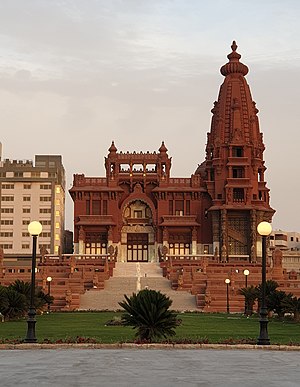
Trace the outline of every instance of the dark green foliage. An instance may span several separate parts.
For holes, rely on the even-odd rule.
[[[5,319],[13,319],[23,317],[26,313],[29,307],[30,303],[30,296],[31,284],[20,280],[16,280],[15,282],[6,287],[0,285],[0,311],[5,317]],[[53,298],[43,292],[38,286],[35,290],[34,305],[38,311],[42,311],[45,305],[52,302]]]
[[[243,295],[245,298],[245,314],[249,316],[253,314],[253,310],[254,304],[258,297],[258,289],[252,285],[246,288],[239,289],[239,294]]]
[[[295,322],[296,321],[300,321],[300,298],[294,297],[293,297],[291,293],[289,294],[288,294],[282,302],[282,306],[285,312],[293,314]]]
[[[126,311],[122,316],[123,325],[133,327],[133,329],[137,329],[136,335],[143,343],[144,341],[151,342],[155,339],[164,338],[175,335],[175,329],[178,324],[177,318],[177,314],[169,310],[172,302],[166,295],[154,290],[145,289],[136,294],[135,293],[130,297],[124,295],[126,301],[119,302],[119,305]]]

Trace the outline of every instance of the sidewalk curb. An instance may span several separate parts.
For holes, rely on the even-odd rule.
[[[262,345],[242,344],[238,345],[222,344],[145,344],[123,343],[108,344],[76,343],[48,344],[44,343],[28,344],[0,344],[0,350],[35,350],[48,349],[52,350],[67,349],[110,349],[114,350],[118,349],[149,350],[201,350],[209,349],[220,350],[251,350],[286,351],[300,351],[300,346],[276,345]]]

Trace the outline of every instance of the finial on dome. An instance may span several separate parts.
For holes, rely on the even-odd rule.
[[[159,152],[161,153],[165,152],[164,153],[168,151],[168,150],[165,145],[163,140],[162,143],[162,144],[160,148],[159,147]]]
[[[235,40],[234,42],[233,40],[231,47],[232,51],[236,51],[238,47]]]
[[[232,52],[226,56],[229,60],[229,62],[221,67],[220,71],[222,75],[226,76],[230,74],[237,73],[242,74],[244,77],[248,72],[248,67],[239,61],[241,57],[241,55],[240,54],[236,52],[238,45],[237,47],[236,41],[233,41],[231,46]]]
[[[110,153],[114,153],[118,150],[117,149],[115,145],[113,140],[112,143],[109,149],[108,149]]]

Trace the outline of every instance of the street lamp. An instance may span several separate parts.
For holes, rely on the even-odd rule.
[[[36,343],[37,339],[35,335],[35,328],[36,320],[35,318],[36,314],[36,310],[34,305],[35,287],[36,260],[36,255],[37,239],[38,235],[42,232],[42,227],[41,223],[37,221],[32,221],[28,226],[28,231],[33,238],[32,262],[31,275],[30,303],[30,306],[28,311],[27,328],[27,335],[23,342],[30,343]]]
[[[48,294],[49,298],[48,305],[48,313],[50,313],[50,302],[51,304],[50,299],[50,287],[52,279],[52,277],[50,276],[47,277],[48,287]]]
[[[262,274],[261,293],[261,297],[260,320],[260,333],[257,342],[258,345],[270,345],[270,340],[268,336],[268,322],[266,302],[266,243],[267,237],[272,233],[272,227],[270,223],[264,221],[259,223],[257,227],[257,231],[262,237]]]
[[[245,276],[245,286],[247,289],[247,280],[248,276],[250,273],[248,269],[245,269],[243,272],[243,273]]]
[[[229,314],[230,313],[229,308],[229,286],[230,282],[231,282],[229,278],[226,278],[225,280],[227,292],[226,295],[227,293],[227,314]]]

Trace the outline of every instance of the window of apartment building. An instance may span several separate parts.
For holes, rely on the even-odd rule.
[[[40,220],[40,223],[43,225],[51,225],[51,220]]]
[[[14,172],[14,177],[23,177],[23,172]]]
[[[55,214],[56,216],[60,216],[60,211],[58,210],[56,210]]]
[[[28,225],[30,222],[31,221],[27,219],[23,219],[22,224],[23,225]]]
[[[59,186],[57,186],[56,189],[56,193],[59,194],[60,194],[61,190]]]
[[[14,213],[14,208],[1,208],[1,213]]]
[[[4,249],[12,249],[13,248],[12,244],[0,244],[0,248],[1,247]],[[11,268],[10,270],[12,270]]]
[[[58,229],[60,228],[60,223],[58,222],[55,223],[55,228]]]
[[[56,172],[49,172],[49,177],[52,178],[56,178],[57,176]]]
[[[40,208],[39,212],[44,214],[47,213],[51,213],[51,208]]]
[[[22,237],[29,237],[30,236],[29,232],[22,232]]]
[[[31,211],[31,209],[29,208],[23,208],[23,213],[30,213]]]
[[[23,201],[27,201],[25,202],[31,201],[31,197],[29,196],[23,196]]]
[[[47,196],[40,196],[40,201],[42,202],[46,202],[51,201],[51,197]]]
[[[40,172],[38,172],[34,171],[36,172],[31,172],[31,177],[40,177]]]
[[[51,189],[51,184],[40,184],[40,189],[46,190]]]
[[[22,244],[22,249],[29,249],[30,245],[28,244]]]
[[[13,225],[13,220],[9,219],[2,219],[1,221],[1,225]]]
[[[43,232],[38,236],[46,238],[50,238],[51,237],[51,233],[49,232]]]
[[[39,249],[44,248],[50,250],[50,244],[39,244]]]
[[[56,199],[56,205],[59,206],[60,204],[60,200],[58,199]]]
[[[14,184],[8,184],[2,183],[2,189],[14,189]]]
[[[1,199],[3,201],[14,201],[14,196],[2,196]]]
[[[58,241],[60,240],[59,234],[55,234],[55,240]]]
[[[25,184],[23,184],[23,189],[31,189],[31,184],[27,183]]]
[[[292,237],[290,237],[291,242],[295,241],[294,240],[294,238]]]
[[[9,238],[13,237],[13,232],[0,232],[0,237],[4,237],[7,238],[5,237]]]

